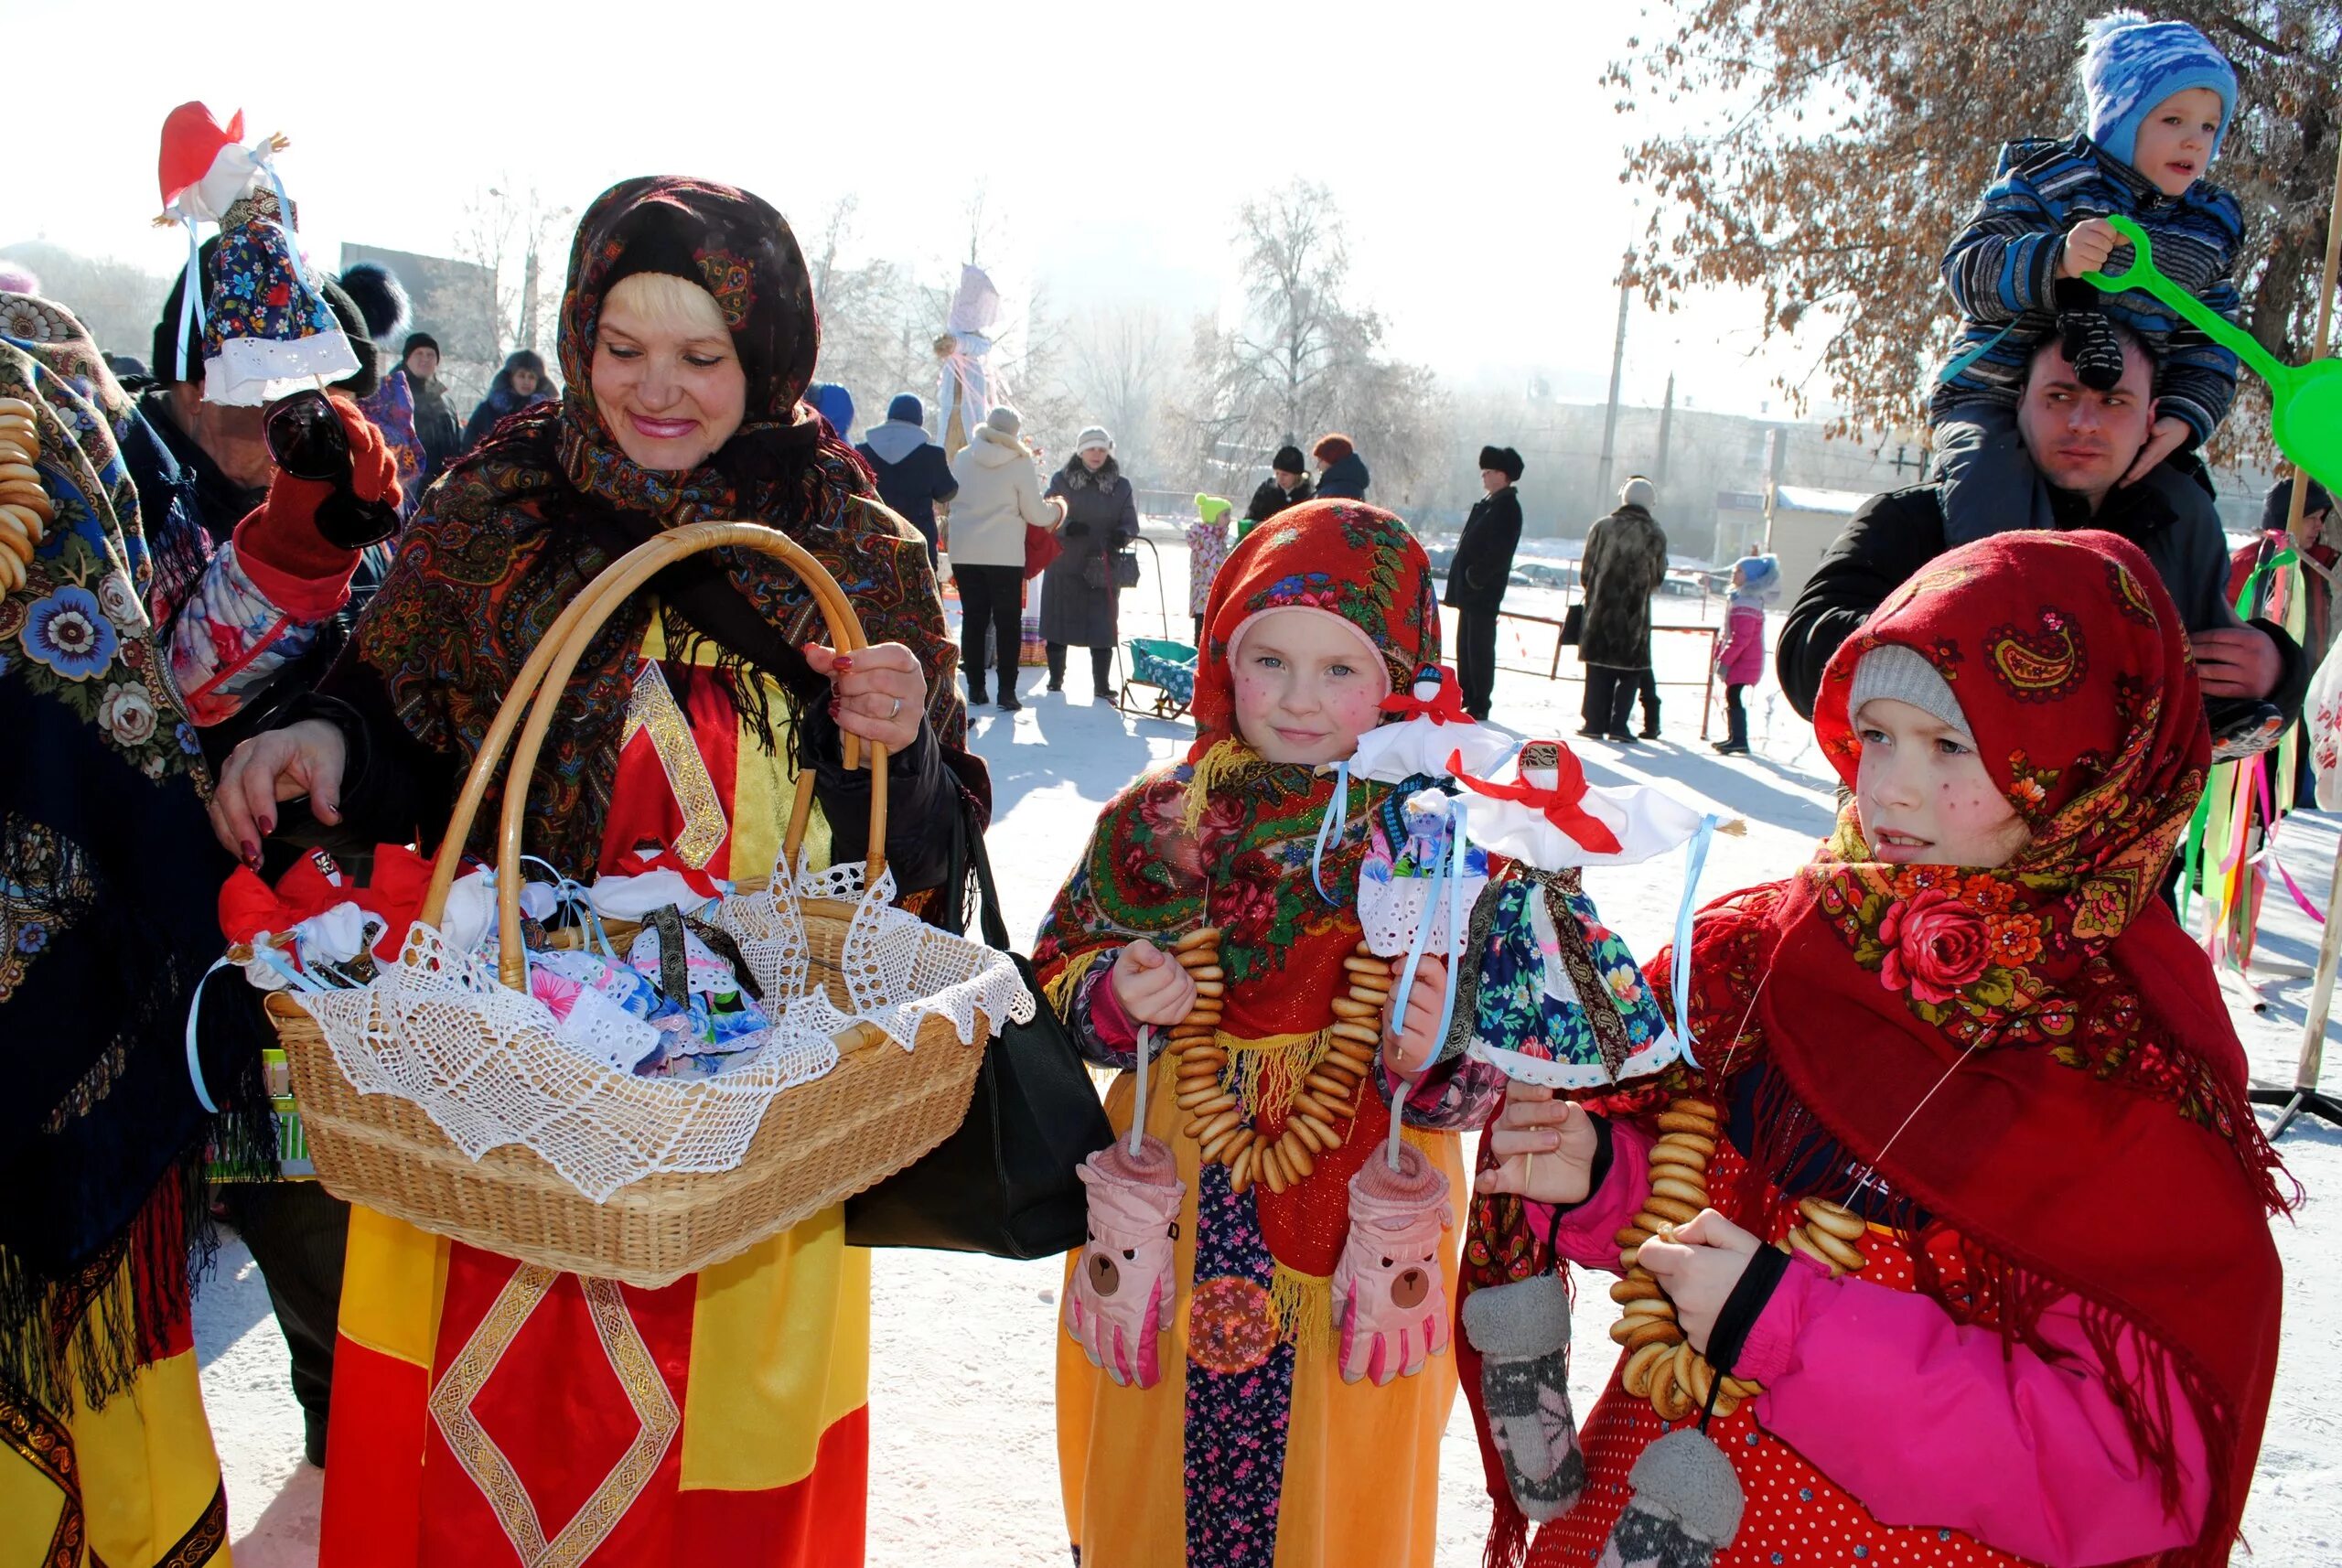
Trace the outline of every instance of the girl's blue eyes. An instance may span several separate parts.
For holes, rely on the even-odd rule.
[[[1255,656],[1252,661],[1260,667],[1270,669],[1284,668],[1284,661],[1277,656],[1263,654]],[[1355,668],[1345,664],[1336,664],[1327,667],[1327,672],[1330,675],[1346,678],[1356,673]]]

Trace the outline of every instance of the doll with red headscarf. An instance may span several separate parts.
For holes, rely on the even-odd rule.
[[[1425,959],[1401,1018],[1389,1017],[1394,963],[1365,951],[1356,893],[1374,816],[1429,780],[1355,781],[1314,875],[1313,853],[1337,784],[1319,766],[1349,757],[1387,717],[1384,702],[1438,663],[1438,619],[1423,552],[1395,517],[1359,503],[1315,502],[1286,510],[1238,542],[1214,579],[1196,680],[1199,736],[1185,762],[1146,772],[1110,803],[1043,926],[1035,962],[1045,990],[1094,1062],[1133,1069],[1142,1025],[1170,1026],[1176,1056],[1149,1057],[1146,1125],[1133,1155],[1123,1139],[1087,1167],[1091,1240],[1072,1262],[1058,1378],[1060,1457],[1071,1536],[1084,1562],[1427,1565],[1433,1558],[1437,1450],[1456,1383],[1448,1345],[1460,1156],[1456,1135],[1404,1125],[1394,1145],[1388,1106],[1368,1080],[1375,1058],[1427,1061],[1445,992],[1444,966]],[[1108,1099],[1109,1113],[1128,1132],[1135,1097],[1128,1070]],[[1212,932],[1216,957],[1199,967],[1182,962]]]
[[[2143,554],[2111,533],[2006,533],[1943,556],[1890,596],[1825,671],[1814,720],[1823,748],[1853,791],[1833,835],[1795,876],[1731,895],[1699,918],[1683,1012],[1702,1043],[1700,1069],[1676,1068],[1651,1088],[1583,1105],[1516,1085],[1488,1139],[1466,1247],[1466,1293],[1579,1264],[1635,1273],[1615,1287],[1627,1351],[1581,1435],[1589,1481],[1575,1509],[1530,1535],[1499,1485],[1491,1563],[1666,1562],[1871,1561],[1962,1564],[2227,1562],[2254,1465],[2274,1369],[2281,1279],[2265,1218],[2283,1207],[2280,1169],[2248,1106],[2244,1058],[2208,962],[2154,895],[2208,769],[2209,739],[2179,617]],[[1714,1417],[1639,1395],[1652,1281],[1670,1310]],[[1683,1177],[1690,1149],[1707,1203],[1687,1224],[1619,1231],[1656,1191]],[[1687,1090],[1716,1108],[1707,1130],[1680,1136]],[[1653,1161],[1670,1122],[1679,1130],[1666,1165]]]

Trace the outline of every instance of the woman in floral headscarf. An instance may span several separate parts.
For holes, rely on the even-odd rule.
[[[242,847],[273,826],[278,800],[306,791],[317,816],[363,840],[433,839],[517,671],[562,608],[618,555],[669,527],[712,518],[765,521],[811,551],[852,599],[873,645],[848,660],[825,649],[812,594],[768,555],[716,552],[665,570],[612,617],[579,664],[529,789],[532,851],[581,878],[613,869],[646,841],[717,878],[763,874],[773,866],[797,770],[815,769],[820,820],[807,844],[815,863],[863,859],[869,821],[867,776],[842,768],[841,731],[886,746],[892,808],[886,855],[900,886],[935,902],[957,831],[989,806],[983,765],[968,755],[940,601],[921,537],[876,502],[860,463],[804,403],[820,336],[803,258],[780,215],[748,192],[687,179],[634,179],[607,190],[583,218],[573,253],[559,342],[565,395],[514,414],[432,488],[341,665],[287,728],[247,744],[227,768],[213,817],[225,841]],[[353,1217],[336,1368],[322,1562],[439,1567],[540,1560],[552,1535],[562,1561],[584,1563],[860,1563],[865,1501],[869,1253],[846,1248],[835,1208],[702,1273],[655,1292],[550,1274],[361,1210]]]
[[[1153,1059],[1147,1129],[1182,1184],[1160,1305],[1153,1317],[1171,1348],[1158,1359],[1151,1326],[1130,1323],[1144,1372],[1061,1337],[1058,1378],[1060,1463],[1069,1530],[1081,1561],[1118,1568],[1178,1564],[1428,1565],[1434,1547],[1437,1450],[1456,1385],[1444,1341],[1456,1233],[1442,1221],[1464,1189],[1457,1137],[1406,1128],[1408,1179],[1430,1194],[1403,1217],[1414,1243],[1391,1278],[1384,1324],[1435,1326],[1405,1345],[1366,1326],[1375,1282],[1352,1273],[1359,1176],[1376,1205],[1391,1133],[1388,1102],[1354,1080],[1298,1179],[1248,1180],[1249,1164],[1215,1163],[1176,1101],[1185,1057]],[[1322,896],[1312,876],[1312,852],[1336,782],[1315,765],[1340,759],[1438,653],[1439,624],[1424,553],[1396,517],[1359,503],[1317,502],[1287,510],[1237,544],[1214,581],[1196,684],[1198,736],[1184,763],[1146,772],[1110,803],[1044,924],[1034,961],[1051,1001],[1074,1022],[1091,1060],[1130,1069],[1137,1054],[1117,974],[1206,926],[1218,928],[1226,996],[1211,1052],[1228,1060],[1236,1112],[1266,1150],[1307,1114],[1301,1093],[1358,1036],[1339,1036],[1361,933],[1356,901],[1366,823],[1407,789],[1373,782],[1353,789],[1340,843],[1324,855]],[[1126,1071],[1108,1099],[1110,1116],[1127,1131],[1133,1087]],[[1117,1304],[1146,1292],[1133,1265],[1123,1267]],[[1110,1202],[1091,1181],[1092,1235]],[[1303,697],[1262,698],[1289,674]],[[1069,1290],[1096,1306],[1092,1284],[1075,1279]],[[1331,639],[1314,663],[1303,639]]]
[[[2244,1058],[2208,962],[2154,894],[2205,781],[2209,740],[2178,617],[2144,555],[2113,534],[2008,533],[1944,556],[1891,596],[1830,662],[1814,715],[1822,746],[1853,792],[1832,838],[1797,876],[1734,894],[1699,918],[1686,1011],[1705,1068],[1586,1109],[1516,1087],[1490,1139],[1466,1255],[1466,1292],[1574,1262],[1615,1271],[1633,1242],[1697,1354],[1745,1335],[1733,1371],[1765,1391],[1708,1425],[1747,1498],[1726,1563],[1862,1561],[1952,1564],[2226,1563],[2258,1452],[2276,1357],[2281,1278],[2265,1219],[2283,1207],[2279,1168],[2247,1101]],[[1672,1423],[1623,1381],[1625,1357],[1583,1432],[1588,1482],[1576,1507],[1529,1541],[1481,1432],[1499,1513],[1490,1562],[1588,1563],[1618,1520],[1633,1464]],[[1704,1145],[1706,1210],[1666,1237],[1629,1229],[1679,1155]],[[1679,1135],[1705,1115],[1665,1108],[1688,1090],[1718,1107],[1714,1127],[1651,1163],[1662,1112]]]

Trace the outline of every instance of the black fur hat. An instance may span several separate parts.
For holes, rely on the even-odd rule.
[[[338,283],[359,306],[371,338],[379,347],[398,338],[410,326],[411,306],[409,297],[394,274],[378,263],[361,262],[343,270]]]
[[[1479,467],[1484,470],[1495,470],[1503,473],[1509,482],[1518,482],[1523,471],[1524,464],[1519,453],[1512,448],[1484,446],[1479,454]]]

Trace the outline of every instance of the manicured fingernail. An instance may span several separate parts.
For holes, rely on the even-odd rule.
[[[850,655],[841,654],[834,659],[834,668],[840,671],[847,671],[853,668],[853,661]]]
[[[257,869],[262,860],[260,847],[251,840],[241,841],[240,847],[242,860],[249,865]]]
[[[272,816],[260,819],[257,825],[264,836],[274,833],[276,824],[274,818]]]

